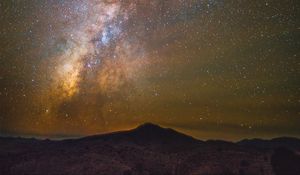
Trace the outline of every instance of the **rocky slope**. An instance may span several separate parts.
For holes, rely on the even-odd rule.
[[[162,128],[156,125],[148,123],[140,126],[136,129],[108,134],[86,137],[80,139],[57,141],[15,138],[0,138],[0,174],[7,175],[35,174],[38,175],[75,175],[79,174],[94,175],[205,175],[293,175],[300,175],[300,140],[293,138],[279,138],[271,140],[262,140],[258,139],[250,140],[244,140],[236,143],[221,141],[200,141],[186,135],[177,132],[171,129]]]

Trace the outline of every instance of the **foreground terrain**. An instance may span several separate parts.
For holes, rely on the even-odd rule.
[[[35,175],[59,174],[74,175],[78,174],[95,175],[194,175],[290,175],[300,175],[300,140],[293,138],[278,138],[270,140],[263,140],[257,139],[240,141],[235,143],[222,141],[201,141],[175,131],[171,129],[165,129],[153,124],[144,124],[135,129],[129,131],[125,131],[102,135],[92,136],[79,139],[57,141],[14,138],[0,138],[0,174],[6,175],[37,174]]]

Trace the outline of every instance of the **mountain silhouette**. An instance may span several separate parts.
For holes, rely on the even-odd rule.
[[[87,137],[83,138],[83,140],[91,140],[96,139],[101,140],[116,140],[114,141],[120,140],[118,141],[124,140],[142,144],[147,143],[152,143],[150,142],[157,143],[155,142],[164,143],[169,143],[181,141],[179,142],[184,143],[199,143],[200,141],[193,138],[187,135],[178,132],[172,129],[168,128],[163,128],[157,125],[150,123],[145,123],[132,130],[112,133],[106,134]]]
[[[250,175],[254,174],[263,175],[280,175],[282,174],[299,175],[299,165],[300,140],[295,138],[277,138],[270,140],[254,139],[241,141],[236,143],[218,140],[212,141],[201,141],[189,136],[168,128],[164,128],[151,123],[146,123],[131,130],[85,137],[84,138],[63,140],[59,141],[16,138],[0,138],[0,174],[7,175],[30,174],[44,175],[45,174],[77,175],[81,174],[94,175],[161,175],[187,175],[191,174],[216,175]]]

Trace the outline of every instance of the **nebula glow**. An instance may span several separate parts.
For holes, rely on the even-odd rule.
[[[89,1],[85,2],[77,2],[71,6],[69,10],[79,10],[69,19],[78,26],[66,25],[64,30],[66,33],[64,38],[66,46],[60,54],[50,59],[56,63],[51,73],[54,80],[53,87],[62,91],[63,97],[70,98],[80,92],[80,83],[87,81],[95,81],[90,88],[96,90],[96,93],[110,93],[115,92],[124,85],[125,82],[133,78],[131,74],[133,67],[138,70],[136,59],[144,59],[142,55],[135,54],[136,50],[141,50],[138,45],[131,46],[137,43],[129,43],[126,33],[122,32],[131,13],[134,13],[134,8],[131,3],[127,9],[121,8],[121,3],[117,1]]]

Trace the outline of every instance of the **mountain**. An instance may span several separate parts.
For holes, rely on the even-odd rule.
[[[84,174],[89,175],[187,175],[261,175],[300,175],[300,140],[295,138],[278,138],[270,140],[252,139],[254,140],[243,140],[237,143],[222,141],[201,141],[178,132],[172,129],[164,128],[150,123],[146,123],[132,130],[92,136],[83,138],[58,141],[17,138],[0,138],[0,174],[7,175],[32,174],[41,175],[70,175]]]
[[[299,151],[300,145],[299,139],[286,137],[282,137],[278,138],[275,138],[270,140],[256,139],[248,139],[238,142],[238,144],[242,146],[246,146],[255,148],[260,149],[266,149],[282,147],[286,147],[293,150],[298,151]]]
[[[172,129],[168,128],[163,128],[157,125],[150,123],[146,123],[134,129],[129,131],[124,131],[107,134],[103,135],[99,135],[87,137],[80,139],[80,141],[84,141],[88,142],[93,141],[103,142],[103,141],[107,142],[123,144],[134,144],[138,146],[146,147],[149,149],[155,149],[155,151],[159,151],[174,152],[179,151],[185,149],[190,149],[197,146],[202,143],[202,142],[191,137],[178,132]]]

